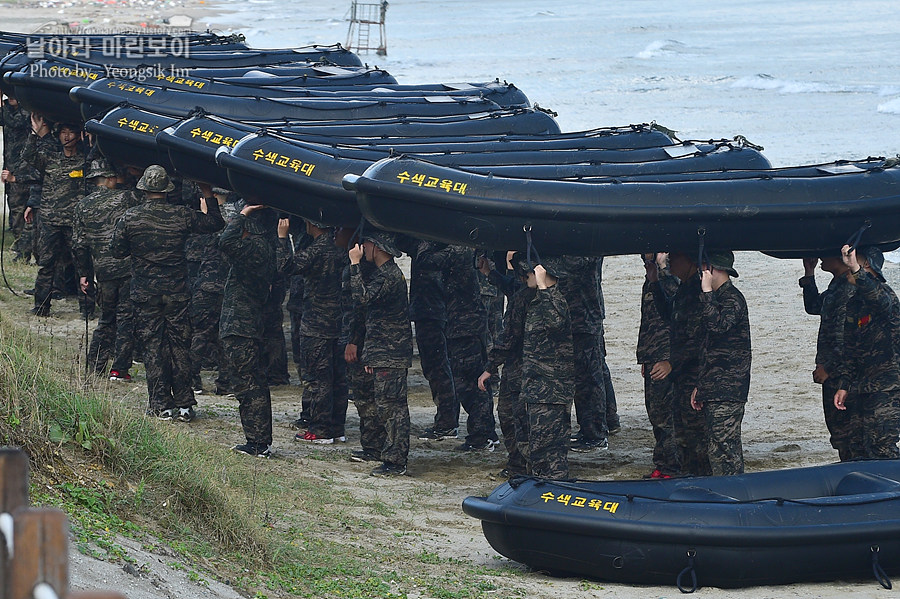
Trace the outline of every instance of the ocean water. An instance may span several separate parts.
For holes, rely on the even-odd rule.
[[[900,153],[900,35],[900,19],[894,2],[879,0],[842,1],[834,0],[697,0],[673,1],[645,0],[580,2],[551,0],[391,0],[387,13],[387,56],[363,55],[364,60],[388,70],[402,83],[418,83],[505,80],[515,84],[540,106],[554,110],[564,131],[654,121],[677,131],[682,139],[727,139],[739,134],[761,146],[774,167]],[[223,13],[210,21],[216,28],[241,30],[255,47],[279,47],[346,42],[350,1],[236,0],[216,4]]]

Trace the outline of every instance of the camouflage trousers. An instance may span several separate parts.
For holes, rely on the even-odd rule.
[[[708,432],[708,458],[712,474],[716,476],[743,474],[744,466],[741,436],[741,427],[745,406],[744,402],[726,402],[714,401],[705,403],[702,412],[706,420]]]
[[[452,430],[458,428],[459,412],[459,403],[456,397],[453,374],[451,370],[445,333],[445,322],[433,319],[415,320],[415,331],[422,372],[429,384],[436,411],[434,419],[434,429],[440,431]]]
[[[305,380],[302,370],[302,356],[300,328],[302,313],[300,312],[289,310],[289,314],[291,326],[290,340],[291,339],[292,360],[296,367],[298,376],[301,381]]]
[[[221,369],[223,359],[221,343],[219,337],[219,322],[224,294],[195,289],[192,295],[191,301],[190,314],[192,329],[191,354],[192,358],[192,370],[195,376],[199,376],[201,370]]]
[[[505,446],[508,454],[507,467],[510,475],[527,474],[527,465],[526,456],[528,452],[528,417],[525,405],[521,398],[521,366],[515,366],[504,365],[500,380],[497,404],[497,415]]]
[[[490,439],[496,438],[492,396],[489,391],[481,391],[477,385],[477,379],[483,373],[486,361],[485,346],[480,337],[470,336],[458,338],[448,339],[447,343],[457,400],[468,413],[466,442],[473,446],[482,446]],[[459,405],[455,408],[458,415]]]
[[[374,395],[379,422],[384,426],[384,443],[380,451],[382,462],[404,466],[407,464],[410,442],[410,418],[408,404],[407,369],[403,368],[376,368],[374,370]]]
[[[708,440],[706,419],[702,412],[694,410],[690,402],[691,395],[695,386],[674,382],[672,386],[673,402],[673,431],[682,475],[703,476],[711,474],[708,452]]]
[[[345,435],[345,423],[348,404],[348,390],[346,372],[346,363],[344,359],[344,346],[335,339],[302,336],[301,343],[304,362],[303,367],[308,379],[303,395],[303,401],[309,404],[309,431],[319,437],[332,438]]]
[[[569,440],[571,432],[571,405],[561,404],[527,403],[526,408],[529,428],[528,471],[533,476],[561,480],[569,478],[568,460]]]
[[[858,423],[857,432],[857,439],[861,439],[862,458],[871,459],[895,459],[900,458],[900,452],[897,445],[900,434],[900,392],[895,390],[853,395],[849,402],[855,403],[854,409]]]
[[[839,386],[835,378],[828,378],[822,385],[822,400],[825,423],[830,435],[830,442],[833,448],[837,450],[841,461],[847,461],[865,457],[865,452],[859,432],[859,424],[857,414],[858,406],[852,395],[847,397],[847,410],[838,410],[834,404],[834,396],[838,390]]]
[[[602,370],[604,378],[605,398],[605,422],[607,433],[609,428],[618,427],[620,423],[617,410],[617,404],[616,397],[611,378],[611,375],[605,355],[605,351],[601,351],[602,361]]]
[[[98,374],[105,374],[107,363],[112,360],[111,369],[125,374],[131,369],[134,345],[133,315],[134,311],[130,296],[131,276],[98,282],[97,303],[101,311],[91,341],[89,351],[92,369]]]
[[[574,403],[580,434],[587,441],[607,438],[606,409],[606,388],[603,372],[603,362],[598,335],[579,333],[573,333],[573,339],[575,370],[575,388]]]
[[[134,334],[142,349],[151,409],[159,410],[194,406],[196,402],[191,385],[191,366],[190,355],[191,329],[188,300],[160,294],[144,302],[134,302]]]
[[[8,193],[7,201],[9,213],[8,215],[9,227],[13,234],[15,241],[12,248],[18,257],[30,258],[34,252],[34,242],[35,244],[33,225],[25,222],[24,214],[30,193],[30,183],[22,183],[15,182],[6,184]]]
[[[260,340],[230,335],[222,338],[223,353],[230,364],[233,389],[238,402],[242,427],[247,442],[268,445],[272,444],[272,418],[271,397],[265,373],[261,366],[261,349]]]
[[[51,302],[50,295],[54,288],[54,282],[57,277],[57,271],[65,264],[69,264],[73,261],[72,250],[72,242],[73,230],[71,226],[60,226],[48,224],[42,221],[39,225],[40,229],[38,240],[38,264],[39,268],[34,285],[35,292],[34,297],[35,307],[45,306],[49,310]]]
[[[271,386],[289,384],[290,378],[288,371],[286,343],[283,325],[284,316],[281,304],[276,298],[272,304],[267,303],[263,310],[264,366]]]
[[[668,475],[674,475],[680,473],[680,466],[678,460],[678,453],[673,430],[673,398],[672,385],[670,380],[653,381],[650,377],[651,364],[646,364],[645,368],[644,381],[645,405],[654,436],[655,442],[652,457],[655,468]]]
[[[354,402],[359,418],[359,425],[360,443],[363,450],[380,457],[385,443],[385,431],[383,423],[379,420],[377,406],[375,401],[374,380],[373,376],[365,372],[364,368],[359,361],[347,365],[347,374],[350,385],[353,390]]]

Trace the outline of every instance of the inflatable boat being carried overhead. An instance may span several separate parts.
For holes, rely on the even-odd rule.
[[[755,179],[692,180],[689,172],[679,181],[659,183],[621,181],[602,183],[539,180],[479,175],[411,158],[403,157],[381,160],[360,176],[346,176],[344,186],[355,191],[362,214],[378,227],[438,241],[494,249],[526,249],[526,230],[539,252],[547,254],[612,255],[671,250],[695,251],[701,243],[707,248],[766,251],[782,257],[814,255],[837,250],[860,229],[865,229],[863,243],[883,245],[900,243],[900,168],[894,160],[863,166],[852,164],[816,168],[814,176],[764,171]]]
[[[324,131],[363,132],[373,137],[404,131],[415,133],[444,129],[461,133],[497,129],[495,140],[511,131],[516,132],[512,137],[513,141],[532,130],[544,138],[549,138],[547,131],[559,130],[549,115],[531,110],[503,110],[495,117],[480,116],[471,119],[423,118],[407,120],[383,119],[356,121],[330,121],[311,123],[298,122],[287,126],[282,122],[238,121],[202,114],[184,120],[127,105],[111,109],[99,120],[89,120],[85,129],[95,136],[102,153],[120,163],[144,168],[153,163],[176,169],[183,176],[222,187],[229,187],[225,170],[216,165],[215,152],[221,146],[232,147],[246,134],[263,129],[280,129],[294,133],[312,131],[319,135]],[[348,194],[349,204],[356,213],[355,200]]]
[[[457,115],[496,111],[503,109],[494,102],[480,97],[467,98],[414,96],[379,100],[342,100],[315,98],[286,98],[238,97],[211,95],[198,92],[179,91],[123,80],[101,79],[85,87],[74,87],[69,96],[81,105],[83,120],[89,120],[124,102],[172,116],[185,117],[198,107],[210,112],[237,120],[333,120],[366,119],[383,117]]]
[[[488,497],[467,497],[462,506],[465,513],[481,520],[485,538],[498,553],[540,571],[634,584],[675,584],[684,592],[691,592],[700,586],[734,587],[845,579],[873,579],[890,589],[890,576],[900,573],[900,460],[851,462],[725,477],[676,478],[661,480],[588,482],[515,478],[493,491]]]
[[[376,161],[389,154],[390,147],[376,148],[339,147],[311,144],[284,136],[267,133],[247,135],[233,147],[218,150],[217,164],[228,169],[232,188],[243,194],[266,198],[266,203],[279,202],[279,209],[333,225],[349,225],[359,220],[356,196],[342,187],[342,180],[346,174],[361,174]],[[556,150],[446,152],[416,153],[419,157],[445,165],[463,168],[473,168],[466,165],[515,165],[524,171],[545,163],[576,162],[590,156],[601,156],[611,160],[624,160],[626,156],[648,160],[666,155],[666,148],[646,148],[634,150]],[[702,158],[704,150],[693,147],[692,154],[669,161],[685,169],[714,166],[740,168],[767,167],[769,163],[756,150],[736,148],[732,151],[718,151],[718,146],[708,145],[708,157]],[[630,166],[637,167],[642,163],[617,163],[622,172]],[[455,219],[456,215],[448,213],[441,217]],[[684,149],[685,144],[673,144],[679,149]],[[472,147],[484,147],[479,142]],[[493,144],[502,150],[502,144]]]

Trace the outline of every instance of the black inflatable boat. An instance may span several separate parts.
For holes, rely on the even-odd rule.
[[[520,477],[498,487],[487,497],[468,497],[462,503],[463,512],[481,520],[485,538],[498,553],[538,570],[634,584],[676,584],[686,592],[701,586],[736,587],[810,581],[875,578],[889,589],[889,576],[900,572],[900,460],[881,460],[844,463],[731,476],[638,481],[562,482]]]
[[[814,176],[762,171],[756,179],[691,180],[692,174],[684,174],[682,180],[663,183],[629,182],[595,183],[539,180],[479,175],[406,157],[383,159],[360,176],[346,176],[344,186],[355,191],[363,215],[378,227],[439,241],[495,249],[526,249],[525,231],[529,231],[539,252],[548,254],[609,255],[669,250],[695,250],[701,242],[708,248],[767,251],[783,257],[810,255],[839,248],[856,232],[865,226],[865,244],[890,244],[900,241],[900,168],[890,161],[863,169],[850,164],[837,168],[816,168]]]
[[[356,197],[341,186],[346,174],[362,174],[375,161],[388,154],[390,146],[375,152],[372,148],[362,149],[310,144],[274,134],[249,134],[232,148],[221,149],[217,155],[218,164],[228,169],[232,188],[243,194],[266,198],[267,203],[278,202],[280,209],[334,225],[348,225],[359,220]],[[524,172],[539,165],[549,163],[578,162],[590,156],[611,160],[653,160],[667,155],[665,147],[630,150],[587,150],[571,149],[512,151],[435,152],[418,154],[440,164],[467,168],[471,165],[481,165],[485,169],[498,165],[512,165]],[[694,163],[695,146],[691,155],[671,161],[683,169],[700,164],[706,167],[717,164],[722,168],[764,168],[770,165],[757,151],[751,149],[717,152],[715,146],[709,146],[710,154],[702,162]],[[445,212],[439,217],[453,221],[464,215]],[[618,163],[619,168],[623,170],[641,163]],[[684,144],[674,144],[677,149],[684,149]],[[423,225],[425,230],[438,224]]]
[[[172,116],[185,117],[198,107],[219,115],[238,120],[276,120],[280,119],[303,120],[367,119],[385,117],[459,115],[502,110],[495,102],[477,97],[467,98],[414,96],[397,98],[349,100],[312,98],[286,98],[238,97],[209,95],[198,92],[178,91],[125,80],[101,79],[85,87],[74,87],[69,96],[80,104],[83,120],[89,120],[124,102]]]

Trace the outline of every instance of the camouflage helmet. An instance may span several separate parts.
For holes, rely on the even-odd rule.
[[[857,255],[860,255],[866,259],[870,268],[874,271],[876,275],[881,281],[885,281],[885,278],[883,274],[884,258],[883,252],[876,246],[865,246],[857,250]]]
[[[116,177],[117,173],[103,158],[97,159],[91,161],[89,168],[85,177],[86,179],[90,179],[98,177]]]
[[[151,165],[146,168],[142,176],[135,187],[138,189],[144,191],[156,193],[167,193],[174,190],[174,185],[170,180],[165,168],[159,165]]]
[[[362,241],[371,241],[377,247],[383,251],[395,257],[401,256],[402,252],[398,248],[393,234],[387,232],[374,229],[368,229],[362,233],[361,237]]]

